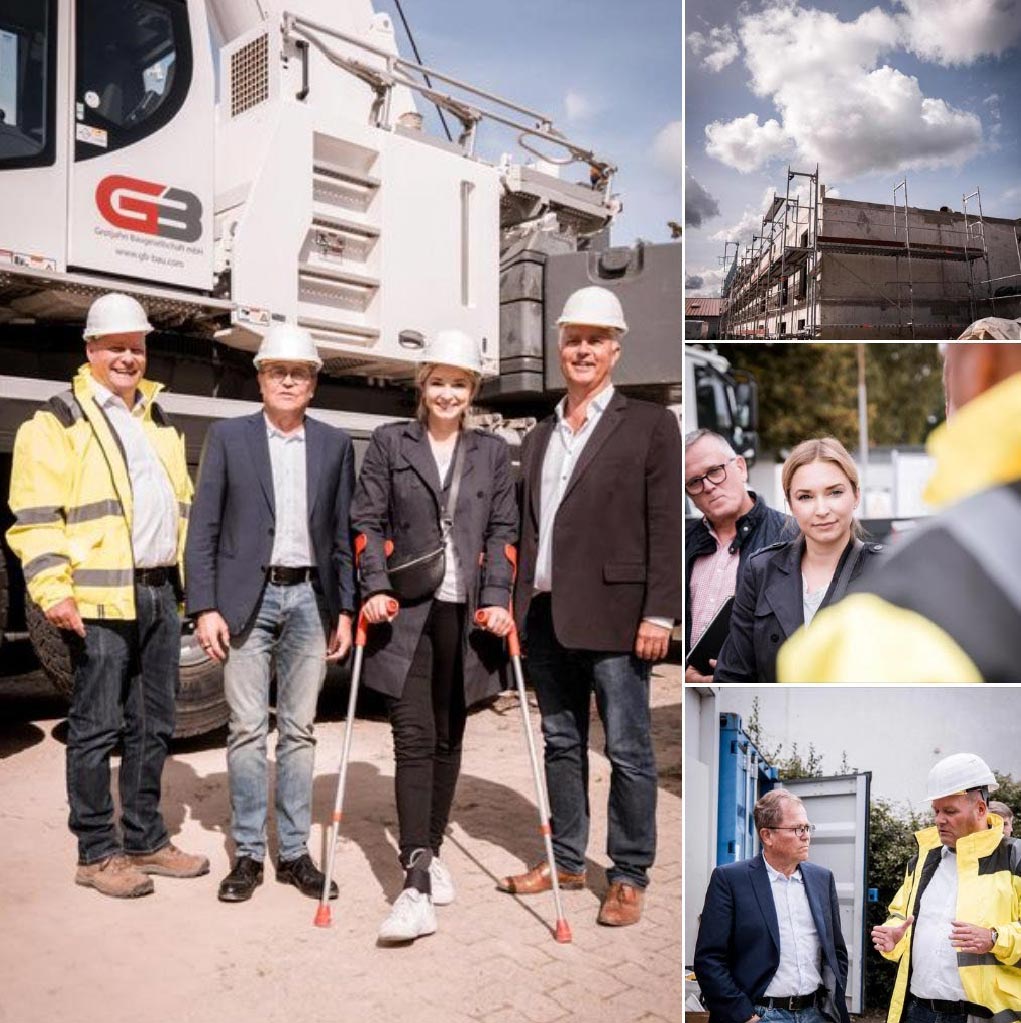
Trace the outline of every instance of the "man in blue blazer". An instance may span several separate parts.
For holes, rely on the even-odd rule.
[[[753,811],[762,846],[762,853],[753,859],[716,867],[710,879],[695,949],[694,970],[712,1023],[823,1023],[850,1023],[845,1002],[848,956],[840,928],[838,903],[833,872],[808,862],[811,828],[801,801],[786,790],[775,789],[757,802]]]
[[[215,423],[207,435],[190,521],[185,556],[187,611],[196,618],[196,634],[204,650],[225,663],[224,680],[230,715],[227,759],[236,860],[218,889],[221,902],[246,901],[262,881],[266,841],[269,703],[270,680],[275,667],[277,686],[276,803],[279,843],[276,879],[293,884],[308,897],[319,898],[324,880],[308,853],[314,760],[313,716],[328,661],[344,657],[350,647],[355,593],[348,512],[354,485],[353,448],[345,432],[305,416],[322,365],[310,333],[291,324],[276,324],[267,332],[255,360],[264,409],[254,415]]]

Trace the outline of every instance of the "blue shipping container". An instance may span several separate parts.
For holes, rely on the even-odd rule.
[[[717,865],[748,859],[757,854],[758,844],[752,813],[756,801],[773,788],[779,772],[768,763],[743,729],[740,715],[724,712],[720,717],[720,745],[718,798]]]

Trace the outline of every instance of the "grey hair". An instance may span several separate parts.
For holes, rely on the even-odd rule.
[[[766,828],[775,828],[779,826],[784,814],[783,803],[788,802],[803,806],[802,800],[798,797],[785,789],[780,788],[772,790],[761,798],[755,803],[753,812],[756,832]]]
[[[988,810],[998,815],[1005,820],[1012,820],[1014,815],[1012,809],[1006,804],[998,800],[994,800],[987,803]]]
[[[739,456],[727,439],[721,435],[713,431],[706,428],[699,428],[686,434],[684,440],[685,453],[698,442],[706,438],[713,439],[720,447],[728,457],[735,458]]]

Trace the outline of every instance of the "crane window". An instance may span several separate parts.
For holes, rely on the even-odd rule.
[[[55,16],[56,0],[41,3],[37,0],[0,0],[0,170],[53,164],[55,157],[53,100],[55,93]]]
[[[76,52],[76,160],[85,160],[137,141],[166,124],[180,107],[190,83],[191,57],[186,7],[182,0],[79,0]]]

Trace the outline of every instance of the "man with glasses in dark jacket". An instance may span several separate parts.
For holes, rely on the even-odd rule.
[[[706,429],[699,429],[685,436],[685,490],[702,518],[689,520],[686,527],[686,597],[685,650],[689,650],[707,628],[722,606],[736,591],[739,572],[751,554],[781,539],[785,533],[786,516],[770,507],[757,495],[747,489],[748,469],[744,458],[738,455],[724,437]],[[708,685],[713,678],[701,674],[695,666],[687,666],[685,682]]]

